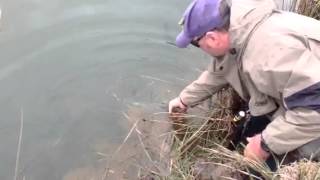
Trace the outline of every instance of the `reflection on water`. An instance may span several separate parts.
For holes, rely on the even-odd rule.
[[[102,140],[111,149],[115,149],[127,134],[129,129],[121,125],[127,122],[123,116],[130,104],[157,104],[164,103],[176,96],[179,90],[198,74],[207,62],[207,58],[196,49],[180,50],[170,44],[178,32],[177,22],[188,1],[164,0],[160,1],[138,0],[127,1],[83,0],[27,0],[23,1],[1,0],[0,5],[2,12],[2,18],[0,36],[0,119],[0,180],[13,179],[20,124],[20,109],[24,108],[24,128],[20,158],[19,177],[35,180],[50,180],[63,179],[68,172],[80,168],[94,168],[99,161],[95,148]]]

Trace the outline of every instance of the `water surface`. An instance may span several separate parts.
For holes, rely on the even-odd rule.
[[[182,13],[189,1],[171,0],[133,0],[129,1],[121,0],[114,1],[102,0],[23,0],[0,0],[2,14],[0,39],[0,180],[6,180],[13,179],[15,166],[21,115],[22,109],[24,122],[19,169],[19,177],[24,177],[28,180],[51,180],[62,179],[69,171],[94,164],[98,161],[96,150],[97,144],[104,144],[112,149],[118,146],[128,133],[127,121],[123,115],[130,105],[142,104],[155,106],[165,104],[172,98],[189,82],[195,78],[205,66],[208,58],[198,50],[193,48],[181,50],[172,45],[179,30],[177,23]]]

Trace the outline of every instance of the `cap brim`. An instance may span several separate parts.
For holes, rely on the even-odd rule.
[[[184,32],[183,30],[176,38],[176,43],[177,47],[181,48],[185,48],[189,45],[192,40],[192,39],[187,36]]]

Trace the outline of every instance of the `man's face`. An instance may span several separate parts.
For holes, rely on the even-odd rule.
[[[219,30],[215,30],[207,32],[201,39],[197,38],[196,40],[198,40],[198,43],[201,49],[212,56],[216,57],[223,56],[229,51],[230,45],[229,39],[229,35],[228,31],[221,29]]]

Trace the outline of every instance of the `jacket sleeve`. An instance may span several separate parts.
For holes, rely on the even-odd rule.
[[[308,47],[304,50],[297,54],[292,54],[295,56],[286,56],[281,58],[295,59],[294,61],[286,59],[286,61],[295,62],[286,84],[282,85],[278,84],[278,87],[283,85],[282,100],[284,107],[283,111],[274,114],[274,119],[262,133],[263,138],[268,147],[276,154],[282,154],[293,150],[307,143],[320,137],[320,71],[319,73],[320,65],[320,41],[309,41]],[[285,61],[285,59],[276,59],[280,61]]]
[[[198,79],[194,81],[186,87],[184,88],[180,94],[180,99],[181,97],[182,102],[188,106],[194,106],[207,99],[213,95],[215,93],[227,85],[227,82],[221,72],[215,70],[216,65],[216,61],[214,58],[210,63],[207,70],[203,72],[202,73],[198,78]]]

